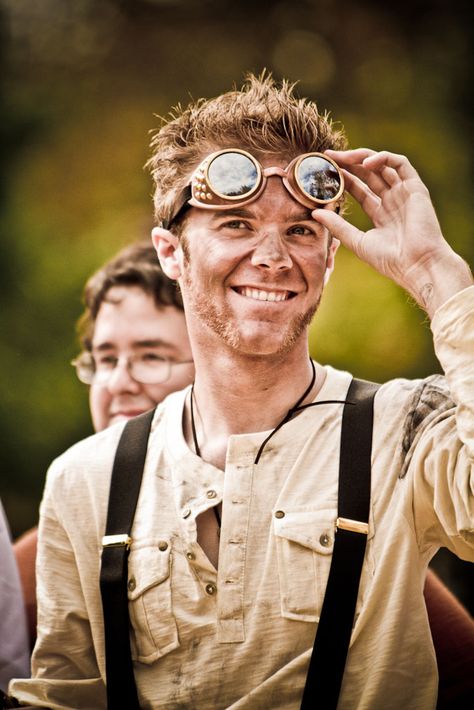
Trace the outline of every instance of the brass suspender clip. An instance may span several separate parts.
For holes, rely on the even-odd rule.
[[[362,534],[368,535],[368,523],[353,520],[341,517],[336,518],[336,529],[342,529]]]
[[[110,547],[125,546],[128,550],[132,542],[132,538],[128,534],[124,533],[125,534],[105,535],[102,539],[102,548]]]

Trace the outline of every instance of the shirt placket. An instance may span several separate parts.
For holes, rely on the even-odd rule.
[[[217,606],[217,639],[219,643],[238,643],[244,641],[244,575],[249,523],[250,504],[255,451],[240,452],[230,440],[228,448],[225,476],[222,524],[219,555]]]

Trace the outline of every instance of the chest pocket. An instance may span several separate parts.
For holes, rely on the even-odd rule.
[[[332,508],[313,511],[279,511],[273,517],[280,591],[281,613],[284,617],[300,621],[318,622],[320,615],[331,563],[334,544],[336,511]],[[356,609],[356,618],[363,603],[365,594],[374,572],[373,553],[370,541],[373,536],[373,525],[369,525],[369,532]]]
[[[173,613],[171,587],[171,571],[172,557],[169,543],[163,541],[155,545],[146,546],[135,549],[132,544],[128,565],[128,595],[131,626],[131,640],[132,658],[142,663],[149,664],[178,647],[179,643],[176,621]]]

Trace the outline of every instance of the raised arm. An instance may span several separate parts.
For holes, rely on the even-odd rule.
[[[464,260],[452,249],[443,236],[428,190],[406,157],[385,151],[379,152],[364,148],[347,151],[326,151],[343,170],[347,190],[361,206],[373,223],[373,228],[364,233],[332,211],[319,209],[313,212],[314,219],[328,228],[332,235],[364,261],[405,289],[428,314],[431,319],[436,310],[452,296],[473,283],[472,273]]]

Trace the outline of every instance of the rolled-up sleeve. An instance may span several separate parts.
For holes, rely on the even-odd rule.
[[[414,488],[413,500],[415,521],[421,545],[427,548],[437,541],[451,549],[457,555],[465,559],[473,559],[474,555],[474,319],[474,286],[457,293],[437,311],[432,322],[435,350],[446,376],[447,389],[445,394],[438,390],[436,396],[444,402],[426,418],[413,444],[410,465],[413,474]],[[440,528],[444,537],[439,541]]]

